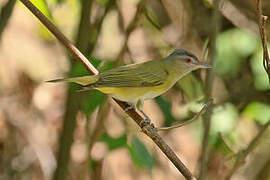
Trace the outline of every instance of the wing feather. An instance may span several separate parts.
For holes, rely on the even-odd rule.
[[[104,72],[99,75],[98,81],[92,86],[97,87],[148,87],[157,86],[162,84],[166,81],[168,77],[168,73],[165,69],[161,64],[153,61],[149,62],[148,62],[140,64],[136,64],[128,65],[112,69]]]

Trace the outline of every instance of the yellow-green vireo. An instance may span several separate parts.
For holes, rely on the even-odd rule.
[[[188,73],[194,70],[201,68],[211,68],[211,66],[207,64],[198,61],[198,58],[190,52],[183,49],[176,49],[168,56],[159,60],[154,60],[141,63],[126,65],[118,67],[102,72],[97,75],[91,75],[78,77],[59,79],[48,81],[49,82],[73,82],[83,86],[83,90],[96,89],[115,98],[119,100],[124,101],[130,104],[130,108],[136,108],[145,115],[148,120],[149,119],[142,110],[142,107],[144,100],[151,99],[156,97],[162,94],[172,87],[178,80]]]

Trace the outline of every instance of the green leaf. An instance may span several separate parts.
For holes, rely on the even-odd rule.
[[[211,119],[211,123],[210,136],[209,142],[212,146],[216,146],[217,145],[220,138],[218,134],[218,132],[220,132],[224,135],[231,134],[234,127],[235,127],[235,123],[239,116],[238,110],[237,109],[233,104],[229,103],[225,103],[225,104],[214,107]],[[201,138],[203,134],[202,127],[200,127],[196,129],[197,133],[200,133],[197,135],[201,135],[200,139]]]
[[[192,100],[196,100],[200,99],[204,96],[203,89],[201,82],[193,75],[195,74],[190,73],[189,74],[180,79],[178,83],[181,88],[188,97],[188,98]]]
[[[232,76],[238,73],[241,67],[241,64],[244,59],[252,54],[257,46],[259,42],[255,35],[251,33],[244,30],[238,28],[234,28],[219,34],[217,38],[217,54],[214,65],[214,69],[215,69],[217,73],[221,75]]]
[[[89,74],[88,70],[82,65],[82,63],[76,61],[76,60],[72,60],[76,62],[75,63],[72,67],[70,76],[78,76],[87,75],[91,75],[93,74]],[[94,67],[98,67],[102,61],[99,59],[93,57],[89,57],[91,58],[88,58],[90,62]]]
[[[117,138],[114,138],[108,135],[109,134],[104,134],[99,140],[99,141],[104,142],[107,144],[110,151],[114,150],[121,147],[125,147],[127,144],[127,135],[125,134]]]
[[[75,63],[72,67],[71,71],[70,72],[70,76],[73,77],[81,76],[85,75],[89,75],[89,73],[86,69],[82,64],[83,63],[76,62],[76,59],[75,61],[74,59]]]
[[[45,0],[29,0],[46,16],[46,17],[51,20],[53,20],[52,17],[51,13],[49,9]]]
[[[253,56],[250,62],[251,64],[252,74],[253,72],[254,78],[254,85],[257,90],[266,90],[270,89],[269,81],[268,76],[263,66],[263,51],[261,47]],[[269,48],[269,43],[268,46]]]
[[[150,154],[143,143],[136,137],[134,137],[132,138],[131,147],[128,146],[128,149],[132,158],[134,162],[138,167],[143,168],[145,167],[149,169],[150,171],[153,168],[154,164],[154,159]]]
[[[56,3],[59,4],[63,3],[65,1],[63,0],[56,0]]]
[[[224,105],[220,105],[215,107],[213,110],[213,114],[211,118],[212,122],[211,133],[214,134],[219,133],[217,132],[227,133],[231,131],[235,125],[235,121],[237,120],[239,115],[238,112],[237,108],[232,104],[230,103],[225,103]]]
[[[113,0],[97,0],[97,2],[105,5],[109,3],[109,2]]]
[[[173,124],[176,121],[171,112],[171,104],[163,99],[160,95],[159,97],[155,98],[155,100],[158,105],[162,111],[165,116],[166,120],[165,121],[165,126],[169,126]]]
[[[89,90],[91,91],[84,92],[82,96],[83,96],[82,105],[82,107],[81,107],[84,113],[88,116],[103,102],[105,95],[99,91],[97,90]],[[81,93],[83,92],[79,92],[77,93]]]
[[[98,68],[100,72],[103,72],[112,68],[113,68],[114,64],[114,62],[112,61],[105,61],[105,63],[99,68]]]
[[[244,108],[243,115],[249,118],[257,121],[262,124],[264,124],[270,120],[270,105],[258,102],[253,102],[249,104],[248,105],[245,109]]]
[[[54,20],[51,13],[50,9],[49,9],[46,1],[44,0],[30,0],[42,13],[44,15],[51,21],[54,22]],[[40,35],[44,40],[49,41],[54,40],[55,38],[54,36],[45,26],[41,25],[38,30],[39,37]]]

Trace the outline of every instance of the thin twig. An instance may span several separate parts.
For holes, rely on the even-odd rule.
[[[162,29],[162,28],[158,23],[154,22],[147,12],[146,10],[144,13],[144,14],[147,20],[157,29],[161,31]]]
[[[55,35],[55,36],[71,53],[78,61],[80,61],[91,74],[98,74],[98,72],[95,68],[79,50],[73,45],[70,42],[42,13],[28,0],[20,0],[45,26]],[[190,171],[182,162],[177,156],[174,152],[165,142],[157,132],[155,127],[151,124],[146,124],[145,126],[141,126],[142,129],[144,133],[150,137],[161,150],[175,166],[182,174],[186,179],[195,179],[195,178]],[[138,125],[141,125],[143,120],[144,120],[135,110],[131,109],[127,111],[127,113]],[[128,104],[114,99],[117,104],[124,110],[128,107]]]
[[[213,101],[213,98],[210,98],[199,112],[195,115],[189,120],[184,122],[184,123],[177,124],[172,126],[167,127],[163,127],[157,128],[158,131],[162,131],[167,130],[178,128],[189,124],[196,120],[203,114],[206,112],[210,105],[212,105]]]
[[[264,68],[268,75],[269,81],[270,84],[270,61],[268,51],[267,44],[266,29],[266,25],[267,19],[268,17],[263,15],[262,12],[262,8],[261,1],[259,0],[255,0],[255,3],[258,20],[258,24],[261,38],[263,49],[263,62]]]
[[[245,163],[245,160],[249,153],[253,151],[257,146],[262,138],[264,134],[270,125],[270,120],[268,120],[268,121],[262,128],[257,135],[251,142],[246,149],[242,150],[237,153],[236,159],[232,168],[225,179],[227,180],[231,179],[232,176],[236,171],[240,167]]]
[[[94,142],[96,142],[102,133],[103,125],[103,124],[105,120],[108,115],[110,108],[111,107],[108,101],[108,96],[106,96],[103,103],[102,104],[99,109],[98,114],[96,120],[97,124],[95,128],[91,134],[89,135],[89,139],[90,141],[88,146],[88,150],[91,152]],[[89,154],[90,156],[90,153]]]
[[[234,154],[236,154],[236,152],[229,144],[227,140],[220,131],[219,133],[218,131],[218,134],[221,139],[227,148],[227,150],[228,148],[230,152]]]
[[[204,132],[202,146],[201,160],[200,169],[200,173],[199,178],[200,180],[204,180],[206,177],[206,175],[208,167],[208,148],[209,148],[208,144],[210,132],[211,124],[211,118],[213,107],[211,106],[208,110],[203,117],[204,117]],[[213,65],[216,54],[216,38],[219,31],[221,19],[221,15],[219,10],[219,6],[220,0],[216,0],[215,2],[214,0],[214,8],[212,20],[212,25],[211,27],[213,32],[210,35],[210,41],[209,54],[210,64]],[[205,93],[208,98],[212,96],[213,83],[215,74],[213,70],[209,70],[211,71],[207,71],[206,78],[205,89]]]
[[[125,32],[125,40],[122,48],[116,59],[115,66],[118,66],[122,60],[123,56],[124,58],[124,53],[127,51],[129,51],[128,44],[128,40],[130,36],[130,35],[134,30],[137,26],[139,20],[139,16],[144,10],[144,5],[145,1],[142,1],[138,4],[137,9],[134,18],[129,24],[125,31],[124,27],[123,18],[122,19],[120,15],[119,18],[119,24],[121,31]]]
[[[100,32],[101,32],[101,28],[104,20],[111,8],[115,6],[116,0],[111,0],[107,2],[106,3],[106,4],[104,12],[102,16],[93,24],[91,29],[90,32],[90,33],[88,31],[88,34],[93,34],[91,33],[96,33],[94,37],[95,38],[91,37],[92,38],[93,38],[90,42],[88,42],[87,46],[87,50],[88,54],[86,55],[91,55],[89,54],[93,51],[99,36]],[[89,19],[88,20],[89,22]]]

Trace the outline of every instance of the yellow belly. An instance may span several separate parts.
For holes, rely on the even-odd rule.
[[[171,81],[168,81],[165,83],[159,86],[149,87],[105,87],[95,88],[102,92],[106,94],[108,94],[117,99],[123,101],[135,104],[139,101],[137,100],[141,100],[143,101],[147,99],[151,99],[156,97],[162,94],[168,90],[175,82],[175,80]]]

